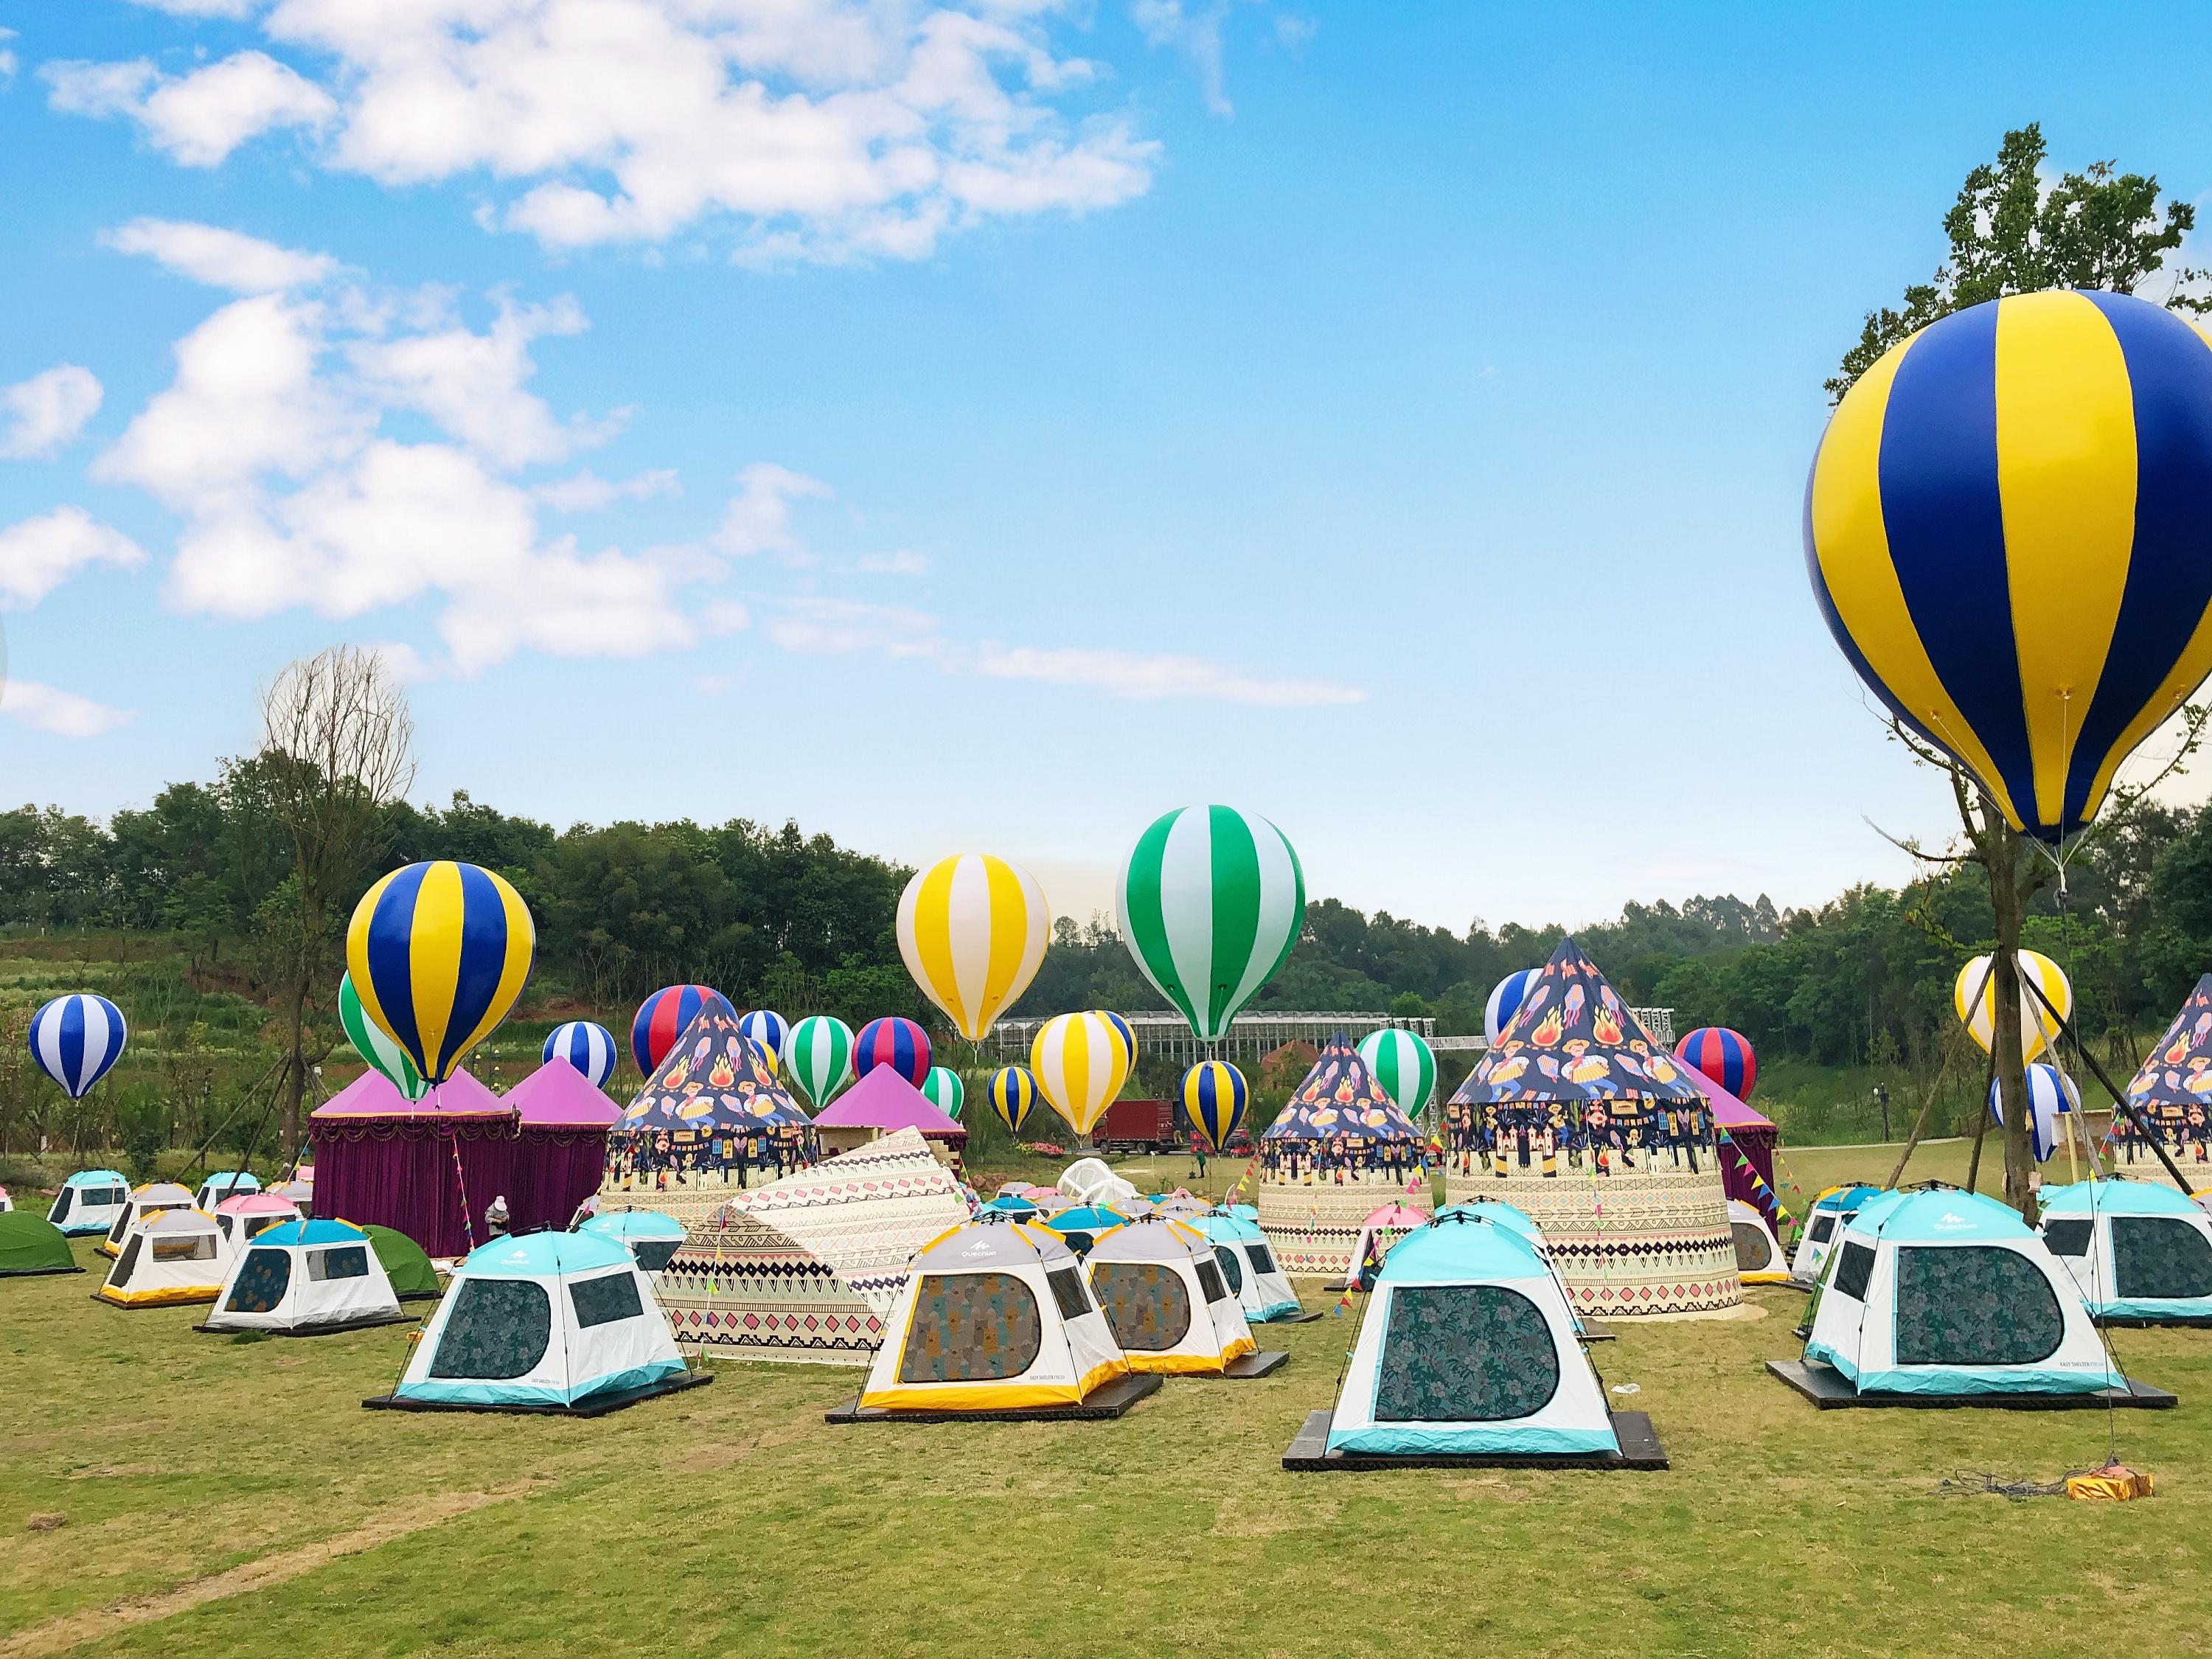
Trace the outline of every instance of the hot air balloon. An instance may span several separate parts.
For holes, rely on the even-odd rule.
[[[2079,1091],[2065,1074],[2050,1064],[2030,1064],[2026,1069],[2029,1108],[2029,1125],[2033,1156],[2039,1162],[2050,1158],[2058,1141],[2057,1118],[2080,1109]],[[1998,1084],[1992,1079],[1988,1098],[1991,1121],[2001,1128],[2003,1121]]]
[[[341,1026],[357,1054],[372,1068],[394,1085],[406,1100],[420,1101],[429,1087],[400,1044],[368,1018],[349,971],[342,975],[337,998],[337,1008]]]
[[[596,1087],[603,1088],[616,1069],[619,1057],[612,1034],[604,1027],[588,1021],[571,1021],[556,1027],[548,1036],[542,1052],[543,1062],[549,1064],[557,1058],[567,1062]]]
[[[814,1015],[801,1019],[786,1039],[785,1080],[798,1085],[818,1113],[851,1077],[854,1035],[848,1025],[833,1016]]]
[[[783,1051],[789,1032],[788,1022],[773,1010],[759,1009],[746,1013],[739,1021],[740,1030],[764,1055],[772,1072],[780,1071]]]
[[[1357,1052],[1379,1085],[1408,1120],[1418,1117],[1434,1096],[1437,1072],[1434,1054],[1428,1042],[1413,1031],[1387,1027],[1370,1033],[1358,1044]]]
[[[1731,1029],[1709,1026],[1694,1029],[1681,1038],[1674,1049],[1678,1058],[1740,1101],[1747,1101],[1756,1083],[1757,1069],[1755,1056],[1748,1041]]]
[[[1288,841],[1271,822],[1224,805],[1182,808],[1157,819],[1139,837],[1125,862],[1117,890],[1117,907],[1125,941],[1143,973],[1184,1017],[1200,1042],[1215,1042],[1226,1034],[1237,1012],[1261,989],[1290,953],[1304,919],[1303,871]]]
[[[958,1121],[964,1101],[964,1085],[957,1073],[947,1067],[938,1066],[932,1067],[920,1087],[920,1091],[949,1118]]]
[[[1509,975],[1496,984],[1487,1000],[1485,1012],[1486,1040],[1492,1048],[1496,1047],[1530,988],[1540,975],[1541,969],[1523,969]]]
[[[2054,843],[2094,817],[2122,762],[2212,672],[2212,561],[2204,558],[2202,526],[2212,519],[2212,346],[2182,318],[2143,300],[2099,291],[2015,295],[1957,311],[1914,334],[1870,368],[1837,407],[1813,462],[1805,512],[1806,558],[1816,598],[1835,638],[1857,673],[1903,723],[1966,768],[2014,828]]]
[[[1047,1100],[1079,1135],[1085,1135],[1119,1093],[1130,1071],[1128,1048],[1120,1032],[1098,1012],[1063,1014],[1047,1022],[1039,1030],[1032,1045],[1030,1070]]]
[[[1097,1010],[1121,1035],[1127,1050],[1132,1070],[1138,1053],[1133,1029],[1128,1021],[1117,1012],[1105,1010]]]
[[[2023,950],[2017,953],[2018,975],[2022,982],[2019,992],[2022,1058],[2030,1060],[2055,1042],[2059,1033],[2058,1017],[2071,1019],[2073,999],[2069,980],[2054,961],[2039,952]],[[1985,1053],[1991,1049],[1995,1024],[1994,955],[1984,954],[1967,962],[1954,981],[1954,1013]],[[2027,985],[2031,979],[2052,1006],[2048,1010]]]
[[[96,994],[82,993],[66,995],[48,1001],[34,1012],[28,1028],[28,1048],[37,1066],[73,1099],[82,1099],[112,1066],[125,1048],[128,1031],[125,1019],[116,1004]]]
[[[1223,1151],[1243,1119],[1249,1104],[1249,1090],[1246,1080],[1236,1066],[1222,1060],[1210,1060],[1195,1064],[1186,1072],[1181,1085],[1182,1098],[1188,1120],[1215,1151]]]
[[[646,998],[635,1015],[630,1033],[632,1054],[643,1074],[651,1078],[687,1026],[703,1011],[709,1009],[735,1018],[735,1011],[720,992],[703,985],[686,984],[665,987]]]
[[[1030,984],[1041,963],[1051,932],[1051,916],[1042,890],[1028,873],[1016,866],[989,854],[969,854],[945,859],[913,876],[901,896],[896,915],[896,936],[902,957],[918,988],[951,1018],[957,1030],[971,1042],[978,1042]]]
[[[931,1048],[926,1034],[919,1024],[904,1018],[889,1017],[871,1021],[861,1029],[854,1043],[853,1063],[855,1079],[864,1077],[878,1065],[886,1065],[919,1089],[932,1068]]]
[[[442,860],[409,865],[382,878],[362,897],[350,921],[347,941],[348,970],[369,1020],[397,1040],[422,1075],[434,1085],[451,1076],[469,1050],[497,1027],[524,989],[534,957],[534,924],[522,899],[502,877],[471,863]]]
[[[994,1073],[987,1091],[992,1109],[1012,1134],[1018,1138],[1040,1096],[1036,1079],[1027,1069],[1018,1066],[1008,1066]]]

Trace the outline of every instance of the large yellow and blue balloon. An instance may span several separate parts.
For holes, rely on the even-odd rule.
[[[1050,911],[1039,884],[1019,867],[990,854],[969,854],[946,858],[913,876],[901,896],[895,928],[901,955],[915,983],[970,1042],[979,1041],[1032,981],[1042,962],[1051,932]]]
[[[1217,1060],[1209,1060],[1193,1066],[1185,1073],[1182,1085],[1182,1098],[1188,1121],[1214,1151],[1223,1151],[1245,1116],[1249,1103],[1249,1089],[1245,1079],[1236,1066]]]
[[[1883,356],[1840,402],[1816,453],[1808,487],[1804,531],[1809,576],[1831,630],[1858,674],[1905,726],[1968,769],[2013,827],[2055,843],[2094,819],[2123,760],[2212,672],[2212,564],[2205,538],[2212,517],[2212,345],[2181,317],[2130,296],[2083,291],[2010,295],[1943,317]]]
[[[409,865],[382,878],[364,894],[353,915],[347,935],[348,971],[364,1013],[397,1042],[422,1076],[434,1085],[449,1078],[468,1051],[497,1027],[521,994],[533,962],[534,927],[529,911],[513,887],[496,873],[469,863],[443,860]]]

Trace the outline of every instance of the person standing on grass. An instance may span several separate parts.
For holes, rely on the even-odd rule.
[[[1196,1177],[1202,1183],[1206,1173],[1207,1152],[1204,1137],[1194,1129],[1190,1135],[1190,1147],[1195,1167]]]

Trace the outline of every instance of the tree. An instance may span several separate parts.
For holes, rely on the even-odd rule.
[[[352,903],[384,851],[391,832],[390,808],[412,781],[411,720],[404,692],[376,653],[342,645],[289,665],[262,694],[263,737],[258,767],[271,816],[289,835],[294,861],[289,878],[258,908],[256,932],[277,990],[287,1048],[278,1079],[281,1141],[288,1157],[299,1145],[301,1105],[311,1070],[331,1046],[326,1038],[310,1054],[308,1012],[317,986],[335,981],[335,957]]]

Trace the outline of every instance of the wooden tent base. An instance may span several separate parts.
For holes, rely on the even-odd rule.
[[[1317,1321],[1324,1316],[1321,1311],[1302,1310],[1296,1313],[1281,1316],[1257,1322],[1267,1325],[1296,1325]]]
[[[1291,1472],[1366,1471],[1407,1468],[1510,1468],[1664,1470],[1670,1466],[1647,1413],[1610,1412],[1609,1418],[1621,1450],[1617,1454],[1368,1454],[1326,1449],[1334,1413],[1325,1407],[1310,1413],[1280,1461],[1282,1468]]]
[[[1221,1376],[1232,1380],[1252,1380],[1267,1376],[1282,1369],[1291,1357],[1286,1351],[1260,1351],[1240,1356],[1224,1368]]]
[[[411,1412],[455,1412],[494,1414],[537,1415],[588,1419],[601,1417],[644,1401],[712,1383],[714,1376],[707,1371],[687,1371],[635,1389],[596,1395],[575,1405],[526,1404],[503,1405],[410,1399],[391,1395],[372,1397],[362,1401],[365,1409]]]
[[[296,1338],[331,1335],[398,1324],[420,1323],[419,1316],[402,1312],[340,1324],[316,1326],[296,1329],[282,1329],[244,1327],[218,1328],[203,1322],[191,1328],[198,1333],[236,1335],[252,1334]]]
[[[1158,1390],[1163,1380],[1158,1374],[1132,1373],[1113,1380],[1094,1390],[1079,1403],[982,1411],[898,1410],[860,1407],[859,1396],[825,1414],[824,1421],[836,1425],[860,1423],[929,1424],[958,1422],[1012,1422],[1117,1419],[1139,1401]]]
[[[2049,1410],[2094,1409],[2112,1407],[2169,1410],[2178,1403],[2175,1395],[2130,1378],[2126,1387],[2079,1393],[2040,1393],[1937,1395],[1860,1391],[1838,1370],[1822,1362],[1767,1361],[1766,1370],[1820,1409],[1879,1408]]]

